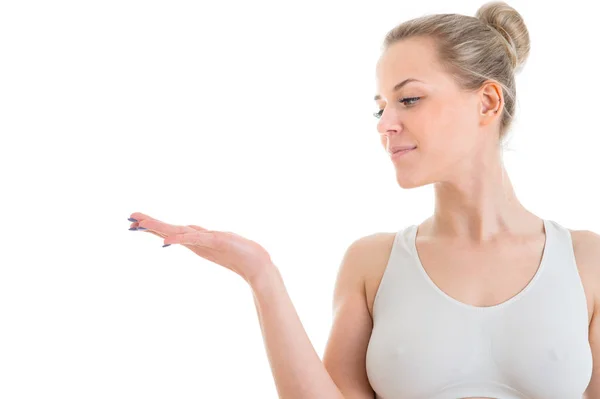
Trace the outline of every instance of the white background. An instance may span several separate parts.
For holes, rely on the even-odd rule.
[[[432,185],[405,191],[396,184],[394,167],[379,141],[374,117],[375,65],[385,33],[400,22],[425,14],[447,12],[473,15],[484,2],[398,1],[157,1],[3,1],[0,6],[0,142],[2,240],[0,254],[0,398],[277,398],[249,286],[239,276],[176,245],[162,248],[162,240],[152,234],[129,231],[128,215],[139,211],[172,224],[199,224],[213,230],[232,231],[258,242],[270,251],[314,347],[322,357],[331,322],[332,288],[346,246],[359,237],[381,231],[392,232],[427,218],[433,211]],[[518,110],[505,162],[519,198],[532,212],[573,229],[600,231],[598,176],[600,170],[598,114],[599,80],[597,15],[589,9],[591,3],[580,0],[561,4],[509,1],[523,16],[531,35],[531,53],[523,72],[517,76]]]

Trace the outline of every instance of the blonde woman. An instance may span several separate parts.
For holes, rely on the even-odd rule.
[[[202,257],[236,272],[248,282],[253,292],[267,353],[280,397],[299,399],[359,399],[554,398],[559,399],[600,398],[600,236],[588,230],[572,231],[554,221],[536,216],[518,201],[502,161],[502,147],[514,116],[516,98],[515,74],[527,60],[530,45],[528,31],[520,14],[502,1],[484,4],[473,17],[454,14],[429,15],[402,23],[387,34],[376,70],[378,92],[375,97],[380,138],[396,169],[396,180],[403,189],[433,184],[435,188],[434,214],[419,224],[405,227],[395,233],[381,233],[359,238],[348,247],[340,267],[334,291],[334,321],[322,361],[316,353],[300,321],[276,266],[263,247],[234,233],[209,230],[196,225],[174,226],[137,212],[131,215],[132,229],[143,229],[164,239],[164,245],[181,244]]]

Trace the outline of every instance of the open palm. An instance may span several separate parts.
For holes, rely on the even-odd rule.
[[[226,232],[211,230],[195,225],[174,225],[166,223],[139,212],[133,212],[129,219],[132,223],[130,228],[138,230],[141,226],[145,231],[164,239],[164,244],[180,244],[189,249],[197,255],[222,266],[236,273],[249,282],[273,265],[270,255],[261,245],[232,232]]]

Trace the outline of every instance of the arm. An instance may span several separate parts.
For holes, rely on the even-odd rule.
[[[366,271],[382,258],[379,254],[386,253],[385,240],[380,240],[378,235],[374,234],[357,240],[348,248],[339,271],[334,291],[333,306],[334,321],[324,354],[323,361],[330,374],[340,388],[347,399],[375,399],[375,394],[368,380],[366,369],[366,354],[373,327],[371,316],[367,304],[365,289],[365,279]]]
[[[357,268],[365,258],[363,254],[364,247],[358,239],[348,250],[339,271],[334,294],[335,317],[325,354],[325,362],[321,361],[306,333],[288,294],[280,274],[276,267],[272,267],[250,284],[252,290],[267,353],[280,399],[374,399],[374,393],[366,380],[365,361],[366,350],[371,331],[370,319],[364,296],[364,286]]]
[[[577,262],[591,267],[594,284],[594,305],[592,318],[589,327],[589,342],[592,353],[593,363],[592,376],[589,384],[583,395],[583,399],[600,399],[600,308],[599,304],[600,284],[600,235],[588,230],[581,230],[572,232],[574,239],[574,248]]]
[[[302,325],[285,287],[279,271],[274,267],[251,284],[265,346],[280,399],[344,399],[340,391],[328,373],[311,343]]]
[[[589,339],[592,352],[593,364],[594,362],[591,380],[583,396],[583,399],[600,399],[600,372],[598,364],[600,357],[600,316],[599,311],[595,310],[591,321],[589,330],[590,332]]]

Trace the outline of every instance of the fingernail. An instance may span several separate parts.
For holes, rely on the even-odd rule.
[[[136,222],[139,221],[133,218],[129,218],[127,219],[132,222]]]
[[[141,227],[137,227],[137,230],[147,230],[147,228]]]
[[[161,247],[166,247],[172,245],[170,244],[166,244]]]
[[[134,231],[138,229],[136,227],[132,227],[128,229],[131,231]]]

